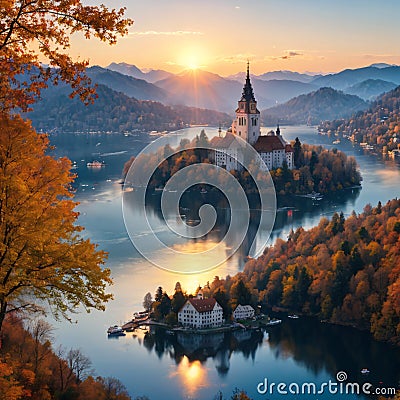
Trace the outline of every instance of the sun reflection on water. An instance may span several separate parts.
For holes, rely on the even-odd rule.
[[[209,386],[209,382],[208,377],[207,368],[200,363],[200,361],[196,360],[191,362],[186,356],[184,356],[177,369],[170,373],[169,377],[172,378],[177,377],[186,395],[191,397],[195,395],[198,390]]]

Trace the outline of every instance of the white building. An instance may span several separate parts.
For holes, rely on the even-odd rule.
[[[231,127],[226,133],[225,137],[216,137],[211,140],[211,146],[214,150],[210,151],[209,156],[211,162],[228,170],[237,170],[241,169],[242,156],[239,148],[237,142],[233,139],[235,135],[239,136],[253,146],[269,169],[276,169],[281,167],[286,163],[289,169],[294,168],[294,163],[293,150],[290,144],[281,136],[279,124],[275,133],[273,130],[263,137],[260,130],[260,112],[258,109],[250,79],[249,64],[248,64],[246,78],[241,98],[238,102],[238,106],[235,112],[235,118],[232,123]]]
[[[250,318],[254,317],[254,315],[255,311],[253,307],[249,305],[241,305],[239,304],[236,308],[233,313],[233,316],[235,320],[241,320]]]
[[[185,327],[196,328],[209,328],[218,327],[223,324],[223,309],[214,298],[203,299],[201,295],[197,298],[188,299],[184,305],[178,313],[178,322]]]
[[[241,151],[239,142],[235,140],[235,136],[229,132],[223,137],[213,137],[210,142],[211,146],[214,150],[209,153],[209,157],[210,161],[216,165],[226,169],[227,171],[236,170],[240,170],[243,162],[243,154]]]

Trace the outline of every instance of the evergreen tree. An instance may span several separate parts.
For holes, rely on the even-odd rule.
[[[294,153],[294,165],[297,167],[295,168],[300,168],[302,165],[302,146],[300,141],[298,137],[296,137],[293,147]]]
[[[163,294],[163,290],[161,286],[159,286],[156,292],[155,297],[155,301],[160,302],[161,302],[161,301]]]

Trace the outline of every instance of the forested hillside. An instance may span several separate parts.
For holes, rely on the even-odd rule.
[[[138,100],[129,97],[121,93],[114,91],[103,85],[99,85],[97,89],[98,98],[93,104],[86,106],[77,99],[70,99],[67,94],[71,91],[65,86],[61,85],[57,87],[52,87],[46,90],[41,100],[33,106],[34,111],[26,115],[32,120],[34,127],[46,131],[56,129],[66,131],[109,131],[118,132],[131,131],[135,129],[144,131],[155,130],[169,130],[178,129],[188,124],[211,124],[215,125],[229,123],[232,118],[228,115],[220,112],[181,106],[166,106],[158,102]]]
[[[376,339],[400,344],[400,200],[394,199],[383,206],[379,203],[376,207],[366,206],[363,213],[359,215],[353,213],[346,220],[342,214],[335,214],[331,219],[323,218],[317,226],[309,230],[299,228],[290,234],[287,241],[278,239],[274,246],[267,248],[262,257],[250,261],[246,264],[243,275],[260,302],[272,307],[277,306],[292,311],[312,315],[331,322],[350,325],[370,330]]]
[[[291,124],[301,123],[304,124],[317,124],[326,119],[340,118],[350,116],[353,112],[367,108],[367,103],[357,96],[346,94],[329,87],[325,87],[311,93],[298,96],[282,104],[267,109],[262,112],[262,118],[264,123],[268,125],[275,124],[278,119],[281,123]]]
[[[365,142],[382,150],[386,146],[389,151],[398,148],[400,124],[400,86],[385,94],[372,104],[370,108],[363,112],[359,112],[355,114],[350,118],[343,120],[339,120],[327,121],[320,126],[325,131],[330,131],[348,135],[355,141],[360,143]]]
[[[68,350],[60,346],[56,349],[53,348],[54,336],[54,330],[49,323],[43,320],[34,320],[28,321],[25,317],[25,324],[14,314],[10,314],[5,321],[0,340],[1,348],[0,371],[0,400],[18,400],[22,399],[43,400],[57,399],[94,400],[106,399],[123,400],[132,400],[121,381],[113,377],[93,377],[94,371],[91,360],[79,349],[72,349]]]

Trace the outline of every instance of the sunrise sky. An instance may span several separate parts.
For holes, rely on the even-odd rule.
[[[177,72],[189,67],[199,67],[225,76],[243,70],[246,60],[250,59],[253,73],[258,74],[269,71],[285,69],[294,71],[333,72],[348,68],[355,68],[381,62],[400,64],[397,21],[400,16],[400,2],[396,0],[377,1],[373,0],[178,0],[108,0],[101,2],[110,7],[127,7],[127,15],[135,21],[128,36],[119,40],[119,45],[109,47],[94,40],[90,41],[75,37],[71,53],[85,59],[89,58],[91,63],[105,66],[112,62],[126,62],[142,68],[162,69]]]

